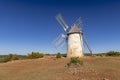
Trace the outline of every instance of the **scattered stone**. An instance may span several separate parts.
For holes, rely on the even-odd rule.
[[[110,79],[104,78],[101,80],[108,80]]]

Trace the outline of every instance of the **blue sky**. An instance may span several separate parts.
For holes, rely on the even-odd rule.
[[[52,44],[53,40],[60,34],[65,32],[55,18],[55,16],[59,13],[61,13],[69,27],[75,22],[77,18],[82,17],[83,21],[83,28],[84,34],[88,41],[93,51],[93,53],[106,52],[113,50],[116,51],[120,51],[120,23],[120,1],[118,0],[65,0],[15,0],[0,0],[0,54],[7,54],[11,53],[22,54],[27,54],[33,51],[37,52],[50,53],[62,52],[65,53],[66,51],[66,45],[61,49],[60,50],[56,50]],[[86,48],[85,47],[86,52],[88,52]]]

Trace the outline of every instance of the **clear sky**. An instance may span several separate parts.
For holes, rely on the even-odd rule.
[[[7,54],[12,53],[21,54],[25,54],[29,53],[33,51],[37,52],[50,53],[55,53],[59,51],[54,48],[54,47],[52,43],[53,41],[59,34],[64,33],[64,31],[61,26],[54,17],[59,13],[61,13],[69,27],[75,22],[78,17],[82,17],[83,21],[83,28],[84,34],[88,41],[93,51],[93,53],[106,52],[113,50],[116,51],[120,51],[120,0],[0,0],[0,54]],[[58,52],[62,52],[65,53],[66,51],[66,46],[65,46]],[[86,51],[87,53],[87,48]]]

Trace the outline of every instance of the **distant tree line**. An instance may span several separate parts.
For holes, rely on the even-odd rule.
[[[116,57],[119,56],[120,56],[120,52],[114,51],[108,51],[110,52],[102,53],[95,54],[93,55],[100,56],[115,56],[113,57],[117,56]]]
[[[17,60],[28,59],[32,59],[43,58],[45,56],[56,56],[56,58],[60,58],[67,55],[64,54],[64,55],[59,52],[55,54],[50,54],[48,53],[46,54],[38,52],[30,52],[32,53],[28,53],[27,55],[20,55],[14,54],[4,55],[0,55],[0,63],[4,63],[5,62]]]
[[[110,51],[111,52],[107,52],[106,55],[107,56],[120,56],[120,52]]]
[[[32,59],[41,58],[45,56],[50,56],[50,54],[49,53],[45,54],[38,52],[32,52],[30,53],[26,54],[28,55],[20,55],[14,54],[4,55],[0,55],[0,63],[4,63],[5,62],[17,60],[28,59]]]
[[[66,54],[62,54],[59,52],[56,54],[48,54],[50,53],[45,54],[38,52],[32,52],[26,55],[20,55],[14,54],[4,55],[0,55],[0,63],[4,63],[5,62],[17,60],[26,59],[32,59],[41,58],[45,56],[56,56],[56,58],[66,57]],[[111,51],[104,53],[92,54],[96,56],[102,56],[100,57],[107,56],[115,56],[113,57],[118,56],[120,56],[120,52],[114,51]],[[85,54],[85,56],[91,56],[89,54]]]

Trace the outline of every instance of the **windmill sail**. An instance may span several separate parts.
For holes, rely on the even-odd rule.
[[[62,14],[58,14],[56,17],[57,20],[61,25],[66,32],[68,28],[68,27],[64,20],[63,19],[61,15]]]
[[[67,35],[62,34],[60,35],[55,39],[53,43],[54,45],[57,49],[61,48],[64,44],[67,37],[65,36]]]
[[[74,24],[75,25],[79,27],[82,27],[82,19],[81,18],[82,17],[78,18]]]

